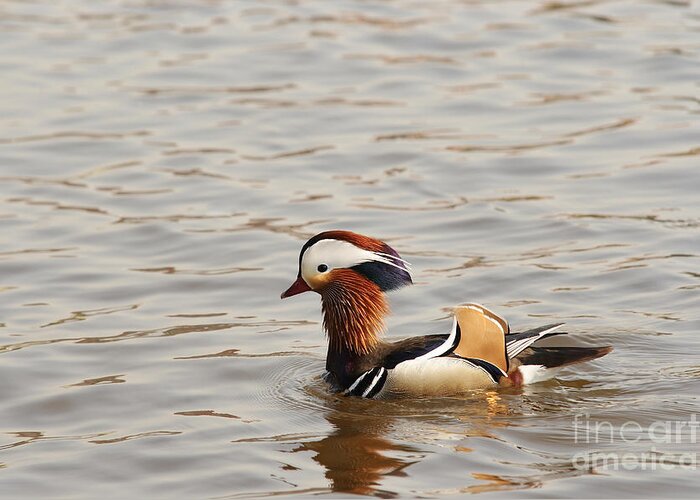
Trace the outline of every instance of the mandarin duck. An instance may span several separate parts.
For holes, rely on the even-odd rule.
[[[482,388],[520,386],[548,379],[561,367],[601,357],[611,351],[612,347],[537,347],[532,345],[545,338],[565,333],[558,330],[564,323],[550,324],[520,332],[511,332],[507,321],[482,305],[471,303],[455,307],[450,333],[414,337],[390,343],[380,339],[389,309],[385,293],[413,283],[409,264],[392,248],[380,240],[348,231],[334,230],[320,233],[308,240],[300,250],[297,280],[281,295],[282,299],[310,291],[318,293],[321,298],[323,326],[328,338],[326,365],[326,379],[336,391],[346,395],[374,398],[403,393],[428,396],[453,395]]]

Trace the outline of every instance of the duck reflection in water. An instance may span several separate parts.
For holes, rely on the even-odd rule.
[[[311,451],[315,453],[313,459],[326,469],[325,477],[329,480],[332,491],[364,495],[371,495],[383,498],[393,498],[399,496],[393,492],[378,489],[383,476],[406,476],[404,469],[417,461],[419,451],[409,446],[393,442],[383,437],[388,433],[392,423],[392,419],[380,416],[358,414],[359,406],[356,401],[340,401],[325,417],[335,430],[324,439],[304,443],[293,451]]]
[[[385,477],[401,477],[409,475],[406,469],[424,458],[425,451],[400,442],[410,441],[419,436],[422,440],[428,435],[444,433],[439,421],[448,415],[462,422],[458,430],[460,437],[494,437],[488,429],[506,426],[503,420],[491,418],[509,414],[508,406],[501,401],[497,394],[490,392],[478,394],[473,403],[470,399],[431,399],[410,402],[403,400],[378,402],[342,397],[328,401],[330,407],[325,417],[333,427],[332,433],[320,440],[303,443],[292,451],[297,452],[313,451],[313,460],[325,468],[325,477],[329,480],[332,491],[337,492],[374,496],[382,498],[396,498],[398,494],[380,487],[385,481]],[[469,448],[458,446],[455,451],[470,452]]]

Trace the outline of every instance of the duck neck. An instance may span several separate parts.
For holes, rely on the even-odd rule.
[[[372,352],[380,343],[380,335],[384,329],[384,318],[390,312],[385,295],[375,283],[351,271],[344,276],[340,276],[326,287],[321,293],[323,317],[323,325],[328,337],[329,345],[329,358],[334,357],[352,360],[366,356]]]

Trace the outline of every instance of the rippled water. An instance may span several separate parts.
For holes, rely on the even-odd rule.
[[[684,456],[699,449],[689,427],[665,441],[645,433],[655,422],[686,422],[698,411],[700,331],[700,9],[691,1],[388,1],[190,2],[137,0],[105,2],[35,0],[0,3],[2,118],[0,122],[0,488],[3,496],[94,498],[161,497],[228,498],[327,493],[430,497],[495,492],[500,496],[696,496],[700,477]],[[364,401],[331,395],[321,380],[325,351],[317,297],[278,300],[295,275],[299,248],[308,236],[328,228],[346,228],[385,239],[414,264],[416,286],[392,295],[391,337],[447,331],[449,306],[478,300],[506,316],[516,329],[564,319],[576,345],[614,345],[612,355],[564,372],[559,380],[516,391],[497,391],[443,399]],[[616,439],[580,437],[584,423],[609,423]],[[631,456],[623,468],[591,454],[601,452]],[[645,466],[643,453],[651,453],[665,465]]]

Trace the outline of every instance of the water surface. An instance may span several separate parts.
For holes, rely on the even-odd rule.
[[[234,2],[208,1],[48,2],[5,1],[0,5],[2,117],[0,126],[0,486],[4,497],[118,498],[135,497],[241,498],[291,495],[452,496],[466,493],[519,497],[696,496],[700,479],[687,454],[700,451],[690,427],[649,435],[655,422],[686,422],[698,411],[700,331],[700,12],[691,1],[442,1],[428,2],[354,1]],[[560,379],[521,390],[480,392],[458,398],[364,401],[331,395],[321,380],[325,351],[317,296],[278,300],[295,275],[299,248],[310,235],[329,228],[346,228],[385,239],[414,265],[416,286],[393,294],[389,337],[448,331],[451,306],[475,300],[505,315],[515,329],[565,320],[573,345],[614,345],[615,351],[603,359],[563,372]],[[630,456],[624,466],[600,459],[599,452]],[[597,436],[582,432],[608,423]]]

